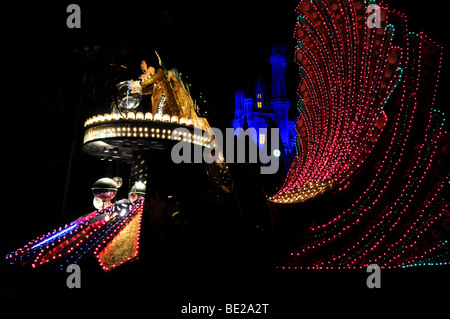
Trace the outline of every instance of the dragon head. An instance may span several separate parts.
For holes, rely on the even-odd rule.
[[[152,78],[153,75],[155,75],[156,71],[154,67],[148,67],[144,59],[141,63],[141,69],[143,72],[143,73],[140,77],[142,81],[141,84],[141,85],[143,88],[148,86],[154,83],[154,81]]]

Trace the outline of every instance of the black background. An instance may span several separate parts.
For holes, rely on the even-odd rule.
[[[2,64],[3,74],[1,139],[2,143],[2,189],[3,203],[0,207],[0,239],[2,256],[17,247],[25,240],[29,240],[93,209],[90,188],[95,180],[106,175],[107,164],[82,153],[80,149],[81,135],[78,131],[68,211],[64,217],[60,214],[75,121],[76,107],[81,93],[81,126],[86,118],[95,114],[109,112],[110,95],[108,83],[111,70],[108,66],[110,62],[127,66],[126,78],[137,78],[140,73],[139,65],[142,59],[155,63],[154,49],[157,48],[167,67],[176,67],[184,74],[190,76],[194,85],[205,93],[208,99],[211,124],[225,128],[234,115],[234,90],[246,86],[256,74],[270,80],[269,55],[273,44],[287,44],[289,52],[287,85],[291,100],[295,102],[296,67],[293,61],[295,14],[296,1],[174,1],[152,0],[141,2],[99,2],[77,1],[81,8],[81,29],[68,29],[66,25],[68,2],[23,4],[13,3],[2,9]],[[295,296],[304,294],[314,300],[332,300],[334,296],[343,298],[343,291],[354,297],[358,295],[370,299],[381,295],[365,288],[366,274],[362,271],[354,273],[286,273],[269,278],[253,275],[253,281],[267,288],[261,290],[248,287],[250,291],[270,292],[269,299],[279,293],[287,298],[280,308],[289,305],[298,312],[305,304]],[[448,14],[444,5],[433,2],[415,4],[410,1],[390,1],[390,6],[406,14],[410,31],[423,31],[443,47],[443,61],[440,87],[436,102],[437,108],[448,112]],[[437,287],[447,287],[439,271],[424,274],[418,271],[405,273],[390,272],[383,280],[385,290],[391,295],[421,296],[436,292]],[[246,303],[254,300],[241,291],[242,295],[236,302]],[[81,78],[87,73],[87,85],[81,92]],[[204,300],[208,287],[205,294],[200,294],[197,304],[208,304]],[[242,290],[242,286],[236,285],[228,291]],[[270,282],[275,283],[274,289],[269,288]],[[212,273],[218,279],[222,274]],[[85,47],[89,52],[87,59]]]

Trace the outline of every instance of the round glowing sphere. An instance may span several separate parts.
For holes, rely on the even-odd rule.
[[[93,206],[98,210],[100,210],[104,208],[104,204],[102,200],[96,197],[94,197],[93,200]]]
[[[120,188],[123,184],[123,179],[120,177],[115,177],[112,179],[116,182],[117,188]]]
[[[145,197],[146,187],[146,185],[142,182],[138,181],[131,187],[128,198],[129,198],[130,202],[134,204],[141,198]]]
[[[119,108],[122,112],[127,112],[136,109],[140,104],[142,100],[142,88],[139,81],[134,81],[131,80],[127,81],[123,81],[116,85],[118,90],[117,95],[117,104]]]
[[[118,188],[116,183],[113,179],[109,178],[101,178],[95,182],[92,188],[93,194],[96,198],[98,198],[103,201],[110,201],[116,196]]]
[[[280,157],[281,155],[281,151],[278,149],[276,149],[273,151],[273,155],[276,157]]]

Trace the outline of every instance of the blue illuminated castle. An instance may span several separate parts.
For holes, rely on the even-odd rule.
[[[266,85],[259,79],[256,80],[254,92],[247,95],[241,90],[236,91],[235,96],[235,117],[232,123],[234,129],[241,128],[246,129],[252,127],[257,130],[259,136],[252,136],[252,141],[261,147],[267,142],[267,135],[258,130],[262,128],[267,128],[269,133],[271,128],[278,127],[280,134],[280,144],[281,158],[285,163],[290,162],[289,159],[293,158],[296,135],[294,128],[296,122],[288,120],[288,112],[290,104],[286,94],[286,84],[285,69],[287,61],[285,46],[276,46],[272,48],[270,59],[272,67],[272,75],[271,94],[269,99]]]

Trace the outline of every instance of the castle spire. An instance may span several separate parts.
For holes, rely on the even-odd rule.
[[[264,92],[263,85],[262,85],[260,77],[258,77],[256,81],[255,88],[255,105],[256,109],[262,109],[264,105]]]
[[[286,46],[274,46],[272,49],[272,53],[270,57],[270,61],[272,65],[272,99],[286,99],[286,87],[285,72],[285,68],[287,63],[287,59],[286,55],[287,51]]]
[[[272,53],[270,57],[270,61],[272,65],[272,96],[271,105],[276,117],[276,122],[280,131],[280,135],[286,154],[289,153],[290,144],[289,143],[289,134],[287,122],[288,122],[288,112],[290,105],[286,92],[285,68],[287,63],[287,59],[286,55],[287,51],[286,46],[274,46],[272,49]]]

